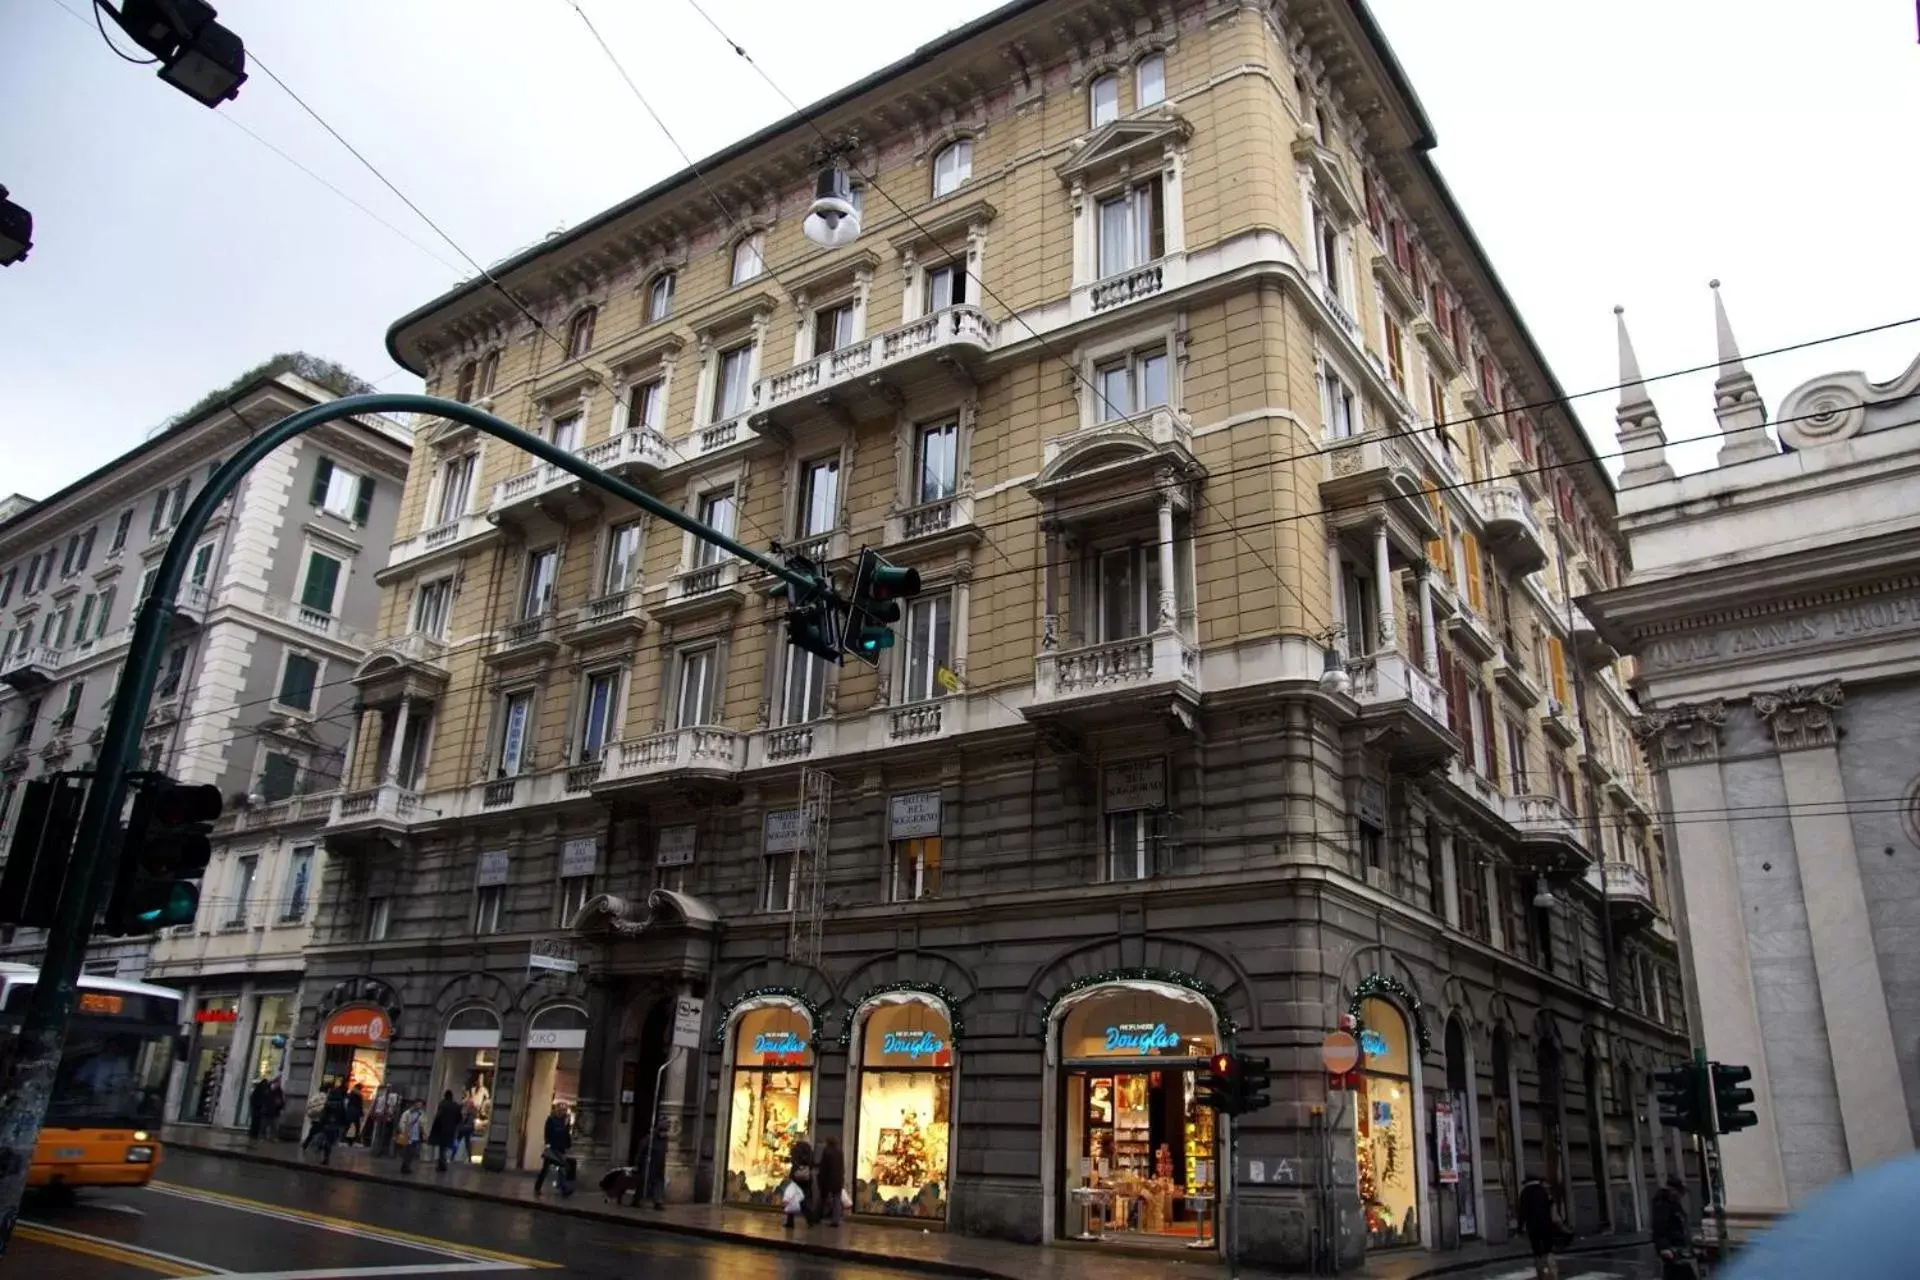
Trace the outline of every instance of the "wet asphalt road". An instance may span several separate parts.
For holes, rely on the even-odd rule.
[[[396,1187],[306,1175],[299,1171],[209,1157],[170,1150],[154,1184],[144,1189],[84,1191],[70,1204],[30,1202],[0,1273],[40,1280],[129,1280],[228,1273],[257,1280],[378,1280],[382,1277],[443,1276],[667,1277],[682,1280],[890,1280],[914,1274],[696,1239]]]

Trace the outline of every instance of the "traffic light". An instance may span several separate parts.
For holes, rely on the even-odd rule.
[[[900,601],[911,598],[920,592],[920,576],[917,569],[893,565],[870,549],[863,546],[854,579],[843,647],[844,652],[876,666],[882,653],[895,644],[892,626],[902,617]]]
[[[112,894],[103,923],[106,933],[121,935],[147,933],[194,921],[199,901],[198,881],[211,857],[210,827],[222,811],[220,790],[211,784],[189,785],[154,774],[135,777],[133,807],[124,835]]]
[[[1724,1064],[1716,1062],[1710,1065],[1714,1103],[1719,1134],[1731,1134],[1758,1124],[1757,1115],[1749,1106],[1756,1101],[1754,1090],[1741,1086],[1753,1077],[1751,1069],[1743,1065]]]
[[[812,560],[796,555],[787,555],[788,566],[813,578],[820,585],[810,594],[796,589],[784,581],[776,583],[769,591],[769,596],[790,601],[786,622],[788,642],[797,648],[838,664],[843,661],[843,642],[846,625],[845,605],[831,596],[826,580]]]
[[[50,928],[55,922],[85,795],[84,781],[61,773],[29,781],[25,786],[13,836],[4,868],[0,873],[0,924]]]
[[[0,266],[8,266],[25,259],[32,245],[33,218],[28,210],[9,200],[7,188],[0,184]]]
[[[1250,1114],[1271,1105],[1271,1096],[1266,1092],[1272,1081],[1270,1062],[1267,1058],[1237,1053],[1234,1057],[1234,1079],[1236,1104],[1233,1115]]]
[[[1712,1122],[1706,1094],[1707,1076],[1705,1065],[1696,1063],[1688,1063],[1653,1072],[1661,1123],[1686,1132],[1703,1135],[1712,1133]]]
[[[1235,1072],[1236,1062],[1234,1056],[1222,1053],[1212,1056],[1206,1071],[1201,1074],[1195,1098],[1197,1105],[1209,1108],[1221,1114],[1233,1115],[1237,1113],[1238,1096]]]

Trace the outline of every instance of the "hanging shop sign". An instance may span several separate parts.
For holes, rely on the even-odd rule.
[[[1357,809],[1361,820],[1384,831],[1387,826],[1387,795],[1385,786],[1377,780],[1364,779],[1360,782]]]
[[[560,874],[563,878],[568,878],[593,875],[597,868],[597,839],[590,837],[566,840],[561,847]]]
[[[505,851],[487,851],[481,853],[478,864],[476,885],[481,888],[507,884],[510,873],[510,854]]]
[[[1107,766],[1104,775],[1105,810],[1109,812],[1166,808],[1166,778],[1164,757],[1120,762]]]
[[[799,810],[769,812],[765,818],[764,835],[766,853],[796,852],[804,846],[805,828],[803,812]]]
[[[895,840],[922,838],[938,836],[941,831],[942,806],[940,791],[923,792],[893,795],[890,802],[890,839]]]
[[[1108,1026],[1105,1030],[1104,1052],[1134,1055],[1145,1055],[1178,1049],[1182,1038],[1163,1023],[1129,1023]]]
[[[393,1030],[390,1020],[384,1011],[363,1005],[349,1007],[336,1011],[325,1024],[322,1038],[327,1044],[377,1048],[384,1048],[391,1038]]]
[[[232,1008],[209,1007],[196,1010],[194,1014],[194,1021],[201,1024],[216,1023],[236,1023],[238,1018],[238,1009]]]
[[[535,1028],[527,1032],[525,1042],[527,1048],[535,1050],[583,1050],[586,1043],[586,1029]]]
[[[883,1034],[881,1052],[885,1056],[903,1056],[911,1060],[936,1059],[947,1050],[947,1041],[935,1033],[925,1030],[888,1031]]]
[[[691,865],[694,860],[696,841],[696,827],[690,824],[661,828],[656,837],[656,867],[675,867]]]
[[[555,938],[536,939],[531,943],[527,965],[530,970],[540,970],[565,974],[577,974],[580,968],[575,947],[570,940]]]

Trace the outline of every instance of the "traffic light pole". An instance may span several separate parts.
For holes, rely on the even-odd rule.
[[[1710,1196],[1715,1224],[1715,1266],[1724,1265],[1729,1253],[1728,1247],[1724,1179],[1722,1174],[1717,1101],[1714,1095],[1714,1085],[1706,1047],[1694,1048],[1694,1062],[1704,1079],[1705,1132],[1701,1136],[1706,1193]]]
[[[255,434],[211,476],[174,528],[147,598],[139,604],[121,680],[103,736],[74,843],[64,891],[0,1096],[0,1259],[5,1256],[17,1218],[39,1132],[51,1098],[88,939],[107,880],[102,855],[119,820],[170,625],[172,606],[191,554],[212,513],[253,467],[280,445],[326,423],[366,414],[413,413],[452,420],[499,438],[767,572],[796,589],[802,599],[826,594],[827,584],[748,547],[545,440],[470,405],[418,394],[371,394],[337,399],[296,413]]]

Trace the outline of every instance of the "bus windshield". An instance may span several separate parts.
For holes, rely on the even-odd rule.
[[[172,1037],[141,1029],[97,1026],[79,1020],[70,1029],[45,1122],[48,1126],[68,1128],[159,1127],[164,1091],[171,1059]]]

